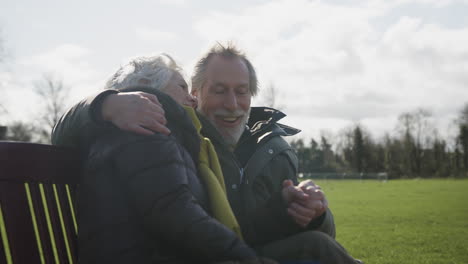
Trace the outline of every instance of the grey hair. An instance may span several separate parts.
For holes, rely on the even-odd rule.
[[[253,97],[258,93],[258,81],[255,70],[253,66],[244,53],[237,48],[233,43],[227,43],[227,45],[223,45],[218,42],[199,60],[195,66],[191,81],[192,85],[192,92],[194,91],[201,90],[206,81],[206,74],[207,66],[211,58],[217,55],[227,58],[238,58],[245,63],[249,73],[249,88]]]
[[[162,54],[155,56],[142,56],[131,59],[128,63],[120,67],[117,71],[106,83],[106,89],[114,89],[119,90],[133,86],[145,85],[157,90],[164,90],[174,73],[178,73],[182,75],[182,69],[177,64],[173,58],[167,54]]]

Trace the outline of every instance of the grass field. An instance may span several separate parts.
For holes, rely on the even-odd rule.
[[[342,181],[338,180],[316,181],[326,193],[337,227],[337,239],[354,257],[364,260],[367,264],[396,263],[432,263],[436,264],[445,263],[468,264],[468,180],[391,180],[387,182],[371,181]]]

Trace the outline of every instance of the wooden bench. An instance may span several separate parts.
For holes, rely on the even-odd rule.
[[[75,214],[75,207],[74,203],[75,191],[81,172],[81,164],[78,153],[70,149],[47,145],[27,143],[0,141],[0,259],[0,263],[26,263],[76,263],[77,251],[77,235],[78,229]]]

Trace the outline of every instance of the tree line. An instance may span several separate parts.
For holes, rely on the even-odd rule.
[[[31,121],[12,120],[8,122],[0,123],[0,139],[6,140],[43,143],[50,144],[50,135],[53,128],[66,109],[66,101],[70,88],[66,86],[60,77],[59,77],[49,73],[43,75],[41,79],[36,81],[32,84],[33,90],[38,102],[37,106],[38,110],[34,115]],[[0,102],[0,104],[5,110],[0,116],[8,116],[9,114],[7,109],[3,107]]]
[[[322,135],[319,140],[312,138],[307,145],[303,139],[292,140],[291,144],[296,150],[299,160],[299,173],[375,173],[386,172],[389,178],[411,178],[420,177],[424,178],[439,177],[468,177],[468,103],[466,103],[455,122],[457,133],[454,140],[448,140],[443,138],[437,133],[437,129],[430,123],[431,113],[426,109],[417,109],[411,112],[402,113],[398,118],[397,133],[392,137],[388,133],[380,140],[374,140],[369,132],[361,124],[356,124],[342,131],[333,146],[328,137]]]

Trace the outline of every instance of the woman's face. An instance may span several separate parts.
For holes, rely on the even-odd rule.
[[[166,93],[170,96],[177,102],[182,105],[189,106],[195,108],[197,105],[197,100],[190,94],[188,90],[188,86],[186,82],[182,76],[179,73],[175,72],[172,76],[167,85],[162,91]]]

